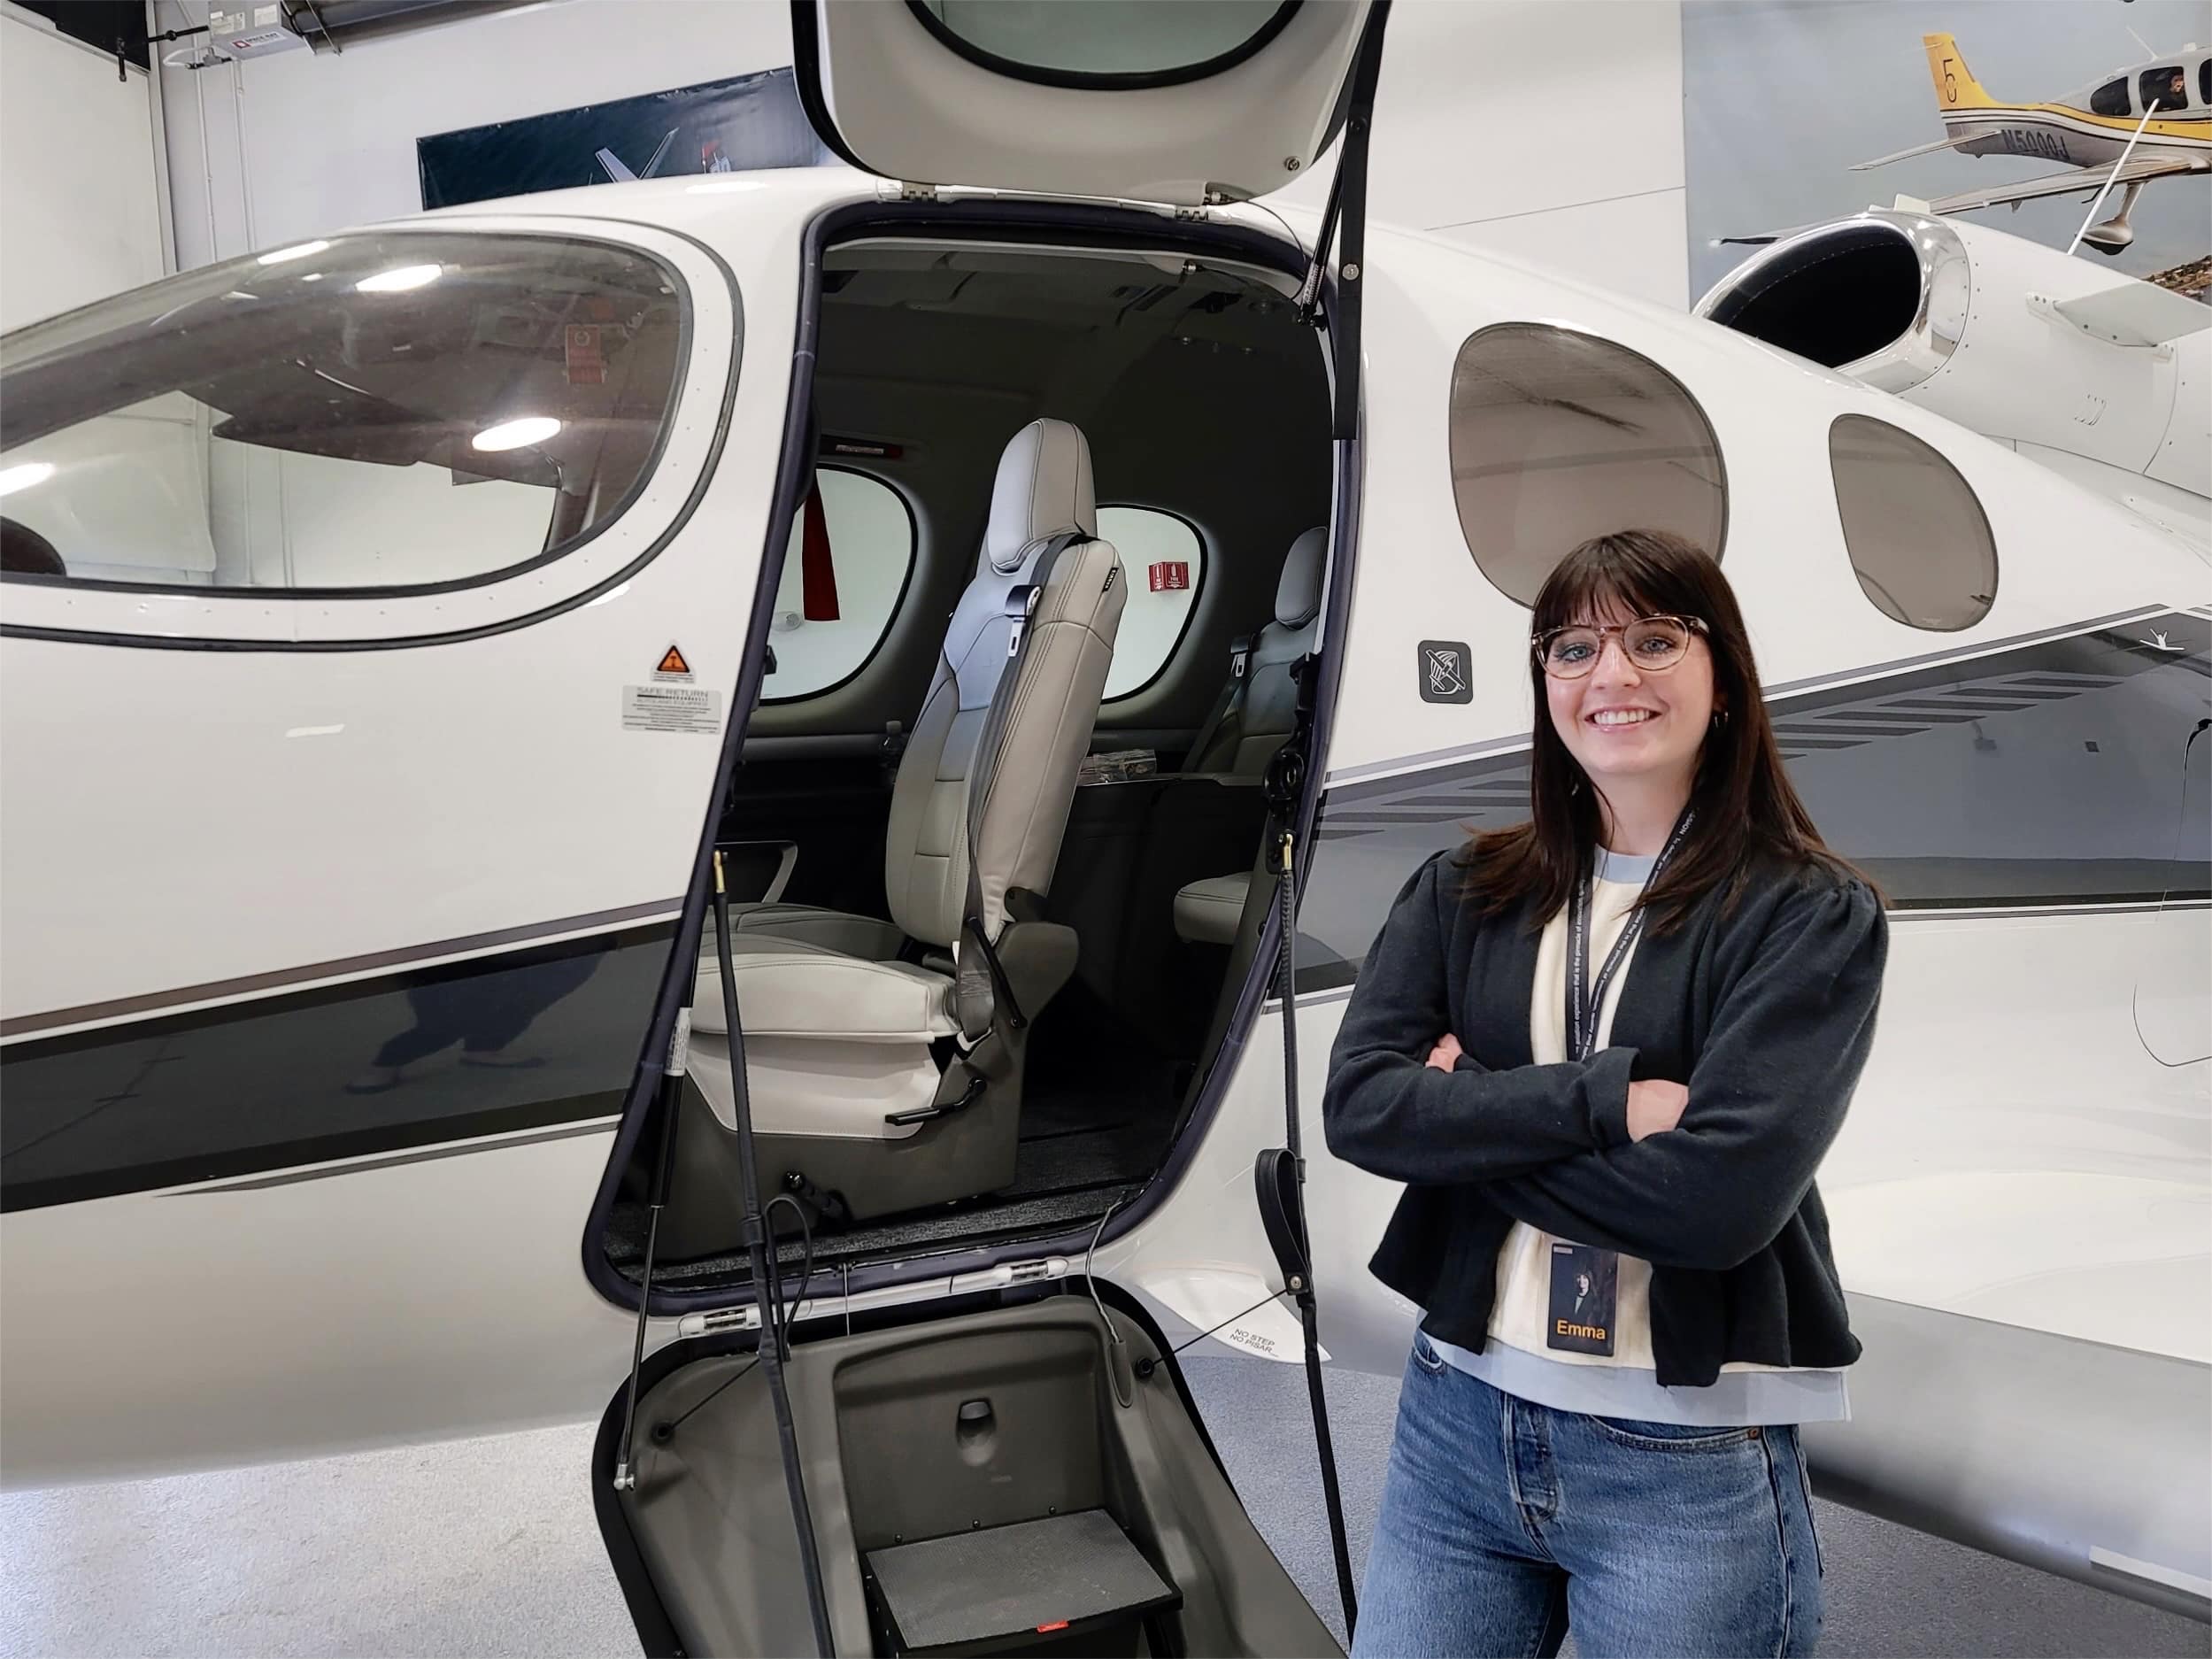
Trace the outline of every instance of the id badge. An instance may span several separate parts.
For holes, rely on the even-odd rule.
[[[1551,1273],[1546,1346],[1553,1349],[1612,1357],[1615,1350],[1615,1314],[1619,1262],[1616,1252],[1564,1242],[1551,1245]]]

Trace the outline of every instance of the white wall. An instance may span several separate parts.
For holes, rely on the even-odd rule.
[[[1403,0],[1391,11],[1372,142],[1370,215],[1378,219],[1547,265],[1639,297],[1684,309],[1689,305],[1680,10],[1676,0]],[[1326,197],[1328,163],[1283,195],[1319,204]]]
[[[201,71],[164,71],[179,261],[185,266],[309,237],[331,228],[421,211],[414,141],[420,136],[741,74],[791,62],[787,7],[760,0],[544,0],[540,4],[348,45],[342,54],[300,51]],[[160,27],[205,21],[206,0],[156,0]]]
[[[153,117],[148,77],[133,68],[119,81],[114,61],[68,39],[34,15],[0,8],[0,331],[160,277],[164,271],[161,220],[157,194]]]

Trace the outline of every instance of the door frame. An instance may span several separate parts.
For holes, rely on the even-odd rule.
[[[1239,259],[1301,279],[1307,273],[1304,249],[1247,225],[1175,219],[1137,209],[1085,203],[957,197],[950,200],[848,202],[817,213],[804,235],[792,374],[786,395],[782,449],[743,662],[709,799],[716,806],[728,797],[759,693],[778,584],[793,522],[812,469],[812,369],[819,349],[824,257],[835,243],[882,234],[1035,242],[1043,245],[1160,248]],[[1206,1138],[1238,1069],[1237,1061],[1273,994],[1271,968],[1280,951],[1280,907],[1271,907],[1227,1029],[1162,1163],[1135,1202],[1095,1223],[1039,1238],[859,1264],[839,1272],[839,1296],[989,1269],[1006,1261],[1092,1251],[1138,1227],[1164,1203]],[[640,1150],[667,1053],[705,931],[717,814],[711,809],[702,830],[681,918],[641,1060],[580,1244],[586,1281],[605,1300],[631,1312],[639,1307],[639,1287],[614,1269],[604,1243],[622,1177]],[[1356,556],[1360,486],[1360,440],[1332,438],[1332,508],[1312,745],[1294,827],[1296,870],[1301,891],[1311,861],[1330,733],[1341,689]],[[739,1284],[692,1292],[654,1286],[647,1312],[667,1318],[751,1304],[752,1287]],[[1318,340],[1334,396],[1339,294],[1326,273],[1317,297]]]

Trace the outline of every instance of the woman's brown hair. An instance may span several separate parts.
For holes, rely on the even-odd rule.
[[[1716,720],[1703,745],[1690,799],[1696,817],[1690,837],[1641,900],[1659,933],[1676,928],[1717,886],[1735,903],[1752,857],[1760,853],[1856,876],[1857,873],[1827,849],[1788,777],[1759,688],[1758,670],[1738,605],[1716,561],[1696,544],[1665,531],[1631,529],[1594,538],[1574,549],[1547,577],[1533,605],[1531,636],[1599,617],[1614,605],[1634,615],[1667,614],[1697,619],[1712,657]],[[1505,830],[1476,834],[1461,853],[1468,899],[1485,916],[1529,902],[1534,926],[1559,912],[1591,865],[1602,830],[1596,793],[1548,717],[1544,670],[1531,649],[1529,664],[1536,713],[1531,734],[1531,821]]]

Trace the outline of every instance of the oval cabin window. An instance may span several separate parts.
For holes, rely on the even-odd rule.
[[[867,474],[823,467],[793,523],[780,576],[771,635],[776,666],[764,682],[764,701],[774,703],[821,695],[850,681],[874,659],[890,629],[913,571],[916,545],[915,522],[904,498],[889,485]]]
[[[1555,565],[1583,541],[1627,529],[1672,530],[1721,557],[1726,521],[1726,480],[1718,443],[1701,410],[1679,382],[1650,360],[1611,342],[1545,325],[1514,323],[1487,328],[1465,341],[1454,363],[1449,415],[1449,451],[1455,502],[1465,542],[1484,576],[1508,597],[1527,606]]]
[[[1937,450],[1901,429],[1869,417],[1846,414],[1831,424],[1829,441],[1832,475],[1848,554],[1861,586],[1874,606],[1896,621],[1923,630],[1954,631],[1973,626],[1989,612],[1998,588],[1998,559],[1987,519],[1970,485]]]

